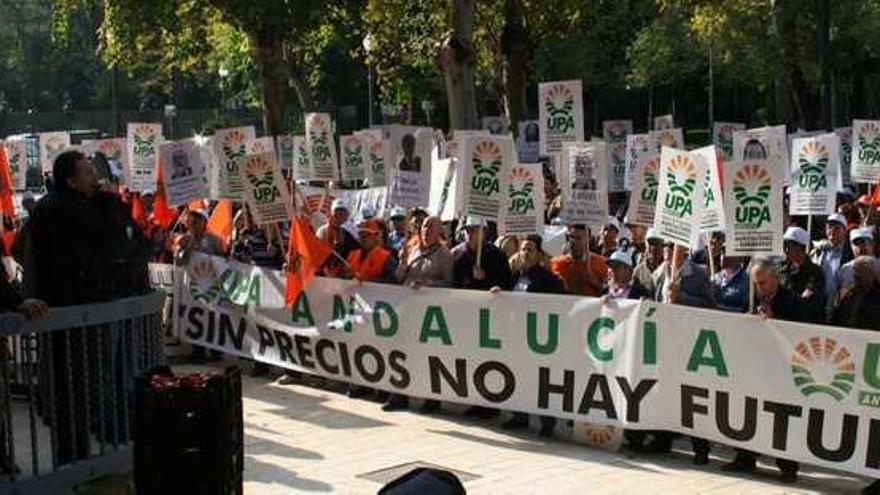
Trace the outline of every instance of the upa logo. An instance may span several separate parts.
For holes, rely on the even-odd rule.
[[[535,210],[535,207],[533,195],[535,184],[531,173],[526,168],[514,168],[511,175],[511,181],[509,187],[509,195],[510,201],[508,210],[510,214],[525,215]]]
[[[733,191],[736,202],[735,217],[737,223],[750,228],[759,228],[765,223],[771,221],[769,202],[771,191],[771,175],[763,166],[756,164],[748,164],[737,172],[733,181]]]
[[[680,217],[693,214],[693,208],[691,196],[695,190],[698,178],[695,164],[690,157],[683,155],[678,155],[672,158],[667,176],[667,184],[670,191],[666,196],[664,205]]]
[[[136,127],[133,133],[133,137],[134,143],[132,151],[136,156],[145,157],[152,156],[155,152],[155,147],[157,140],[157,131],[155,127],[146,125],[141,125]]]
[[[625,141],[614,143],[612,147],[612,159],[614,170],[614,174],[618,176],[622,176],[625,174],[626,152],[627,147]]]
[[[250,184],[253,186],[253,196],[255,201],[259,204],[273,204],[280,195],[280,191],[275,187],[274,178],[274,172],[270,164],[264,157],[257,155],[252,155],[247,157],[244,167],[245,176]]]
[[[608,141],[613,142],[625,141],[628,131],[627,125],[623,122],[613,122],[608,126],[607,133],[608,134],[607,139]]]
[[[658,182],[659,158],[660,157],[654,156],[646,163],[643,175],[644,186],[641,193],[641,198],[643,201],[652,203],[656,202],[659,182]]]
[[[346,166],[349,168],[359,169],[363,166],[362,147],[360,140],[354,137],[346,137],[343,142],[343,152]]]
[[[548,91],[545,97],[544,105],[548,115],[547,128],[560,134],[564,134],[575,128],[574,117],[574,96],[568,86],[561,84],[554,84]]]
[[[718,143],[717,143],[724,156],[733,156],[733,133],[737,130],[734,126],[728,125],[722,125],[719,129]]]
[[[827,188],[827,182],[826,171],[829,159],[829,154],[825,146],[818,142],[814,141],[809,141],[801,149],[798,160],[800,171],[800,176],[798,180],[798,184],[800,188],[813,192],[817,191],[821,188]]]
[[[213,302],[221,292],[219,270],[211,258],[207,257],[200,257],[192,260],[188,267],[187,273],[190,279],[190,292],[195,300],[200,300],[207,303]]]
[[[97,150],[106,156],[110,160],[120,161],[122,154],[122,150],[117,141],[113,140],[101,140]]]
[[[791,369],[795,384],[803,395],[807,397],[816,394],[828,395],[838,402],[842,400],[851,392],[855,379],[855,366],[852,360],[850,351],[845,347],[838,344],[836,340],[830,337],[813,337],[797,344],[793,354],[790,359]]]
[[[498,177],[502,164],[502,154],[500,148],[494,143],[490,141],[481,141],[476,146],[472,156],[472,161],[474,168],[474,172],[471,185],[473,190],[485,196],[489,196],[499,193],[500,189]]]
[[[863,377],[865,384],[872,389],[860,391],[858,404],[876,408],[880,408],[880,343],[868,343],[866,347],[863,370]]]
[[[238,175],[238,161],[246,155],[246,142],[244,133],[236,129],[233,129],[225,134],[222,144],[222,150],[225,157],[225,167],[228,173],[234,175]]]
[[[370,146],[369,152],[370,166],[374,177],[380,177],[384,176],[385,167],[384,158],[384,141],[378,140],[373,142]]]
[[[656,135],[656,145],[658,150],[665,146],[668,147],[674,147],[678,144],[674,133],[670,130],[661,130]]]
[[[330,159],[331,154],[328,143],[329,123],[324,115],[316,114],[312,114],[309,120],[310,147],[311,147],[312,158],[319,162],[323,163]]]
[[[296,167],[300,170],[307,170],[309,166],[309,161],[308,150],[305,145],[305,141],[303,140],[298,143],[295,150]]]
[[[870,122],[860,127],[858,132],[859,152],[858,158],[861,163],[873,165],[880,162],[880,130],[875,123]]]

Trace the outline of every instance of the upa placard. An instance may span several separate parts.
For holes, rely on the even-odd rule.
[[[563,143],[570,142],[579,142],[584,140],[583,104],[582,95],[582,82],[577,80],[540,83],[539,88],[539,115],[540,129],[539,138],[541,155],[548,155],[562,151]]]
[[[310,180],[317,181],[339,181],[338,163],[332,121],[330,115],[326,113],[309,113],[305,115],[306,127],[306,143],[309,151],[310,165]]]
[[[853,120],[853,144],[851,173],[853,182],[875,184],[880,178],[880,120]]]
[[[726,254],[730,256],[749,256],[764,255],[773,256],[782,254],[783,226],[782,198],[783,190],[783,170],[765,160],[746,160],[727,163],[724,178],[724,201],[727,224],[726,233]]]
[[[342,156],[342,176],[343,180],[363,180],[365,177],[365,164],[369,162],[369,151],[365,145],[365,140],[355,135],[340,136],[340,148]]]
[[[27,159],[27,144],[25,138],[21,137],[8,137],[5,141],[6,150],[12,178],[13,188],[19,190],[24,190],[26,187]]]
[[[156,174],[159,157],[159,145],[162,138],[162,124],[140,123],[129,123],[127,127],[128,161],[129,167],[126,182],[130,191],[139,192],[156,189]]]
[[[852,185],[851,171],[853,144],[853,127],[842,127],[835,129],[835,133],[840,139],[840,151],[839,155],[840,165],[840,181],[843,187]],[[840,190],[842,191],[842,186]]]
[[[683,130],[680,128],[667,128],[663,129],[650,131],[649,135],[657,152],[660,153],[663,147],[668,147],[683,150],[685,149],[685,145],[683,135]]]
[[[510,168],[510,173],[507,204],[503,211],[502,219],[498,223],[498,231],[500,235],[513,234],[519,235],[542,234],[544,229],[544,181],[542,173],[542,164],[538,163],[531,164],[517,164]]]
[[[558,181],[561,186],[563,203],[562,218],[569,224],[584,224],[594,231],[598,231],[608,220],[607,151],[604,141],[586,143],[566,143],[561,158],[561,163],[558,169]]]
[[[52,173],[55,158],[62,152],[71,145],[70,136],[68,132],[46,132],[38,134],[39,144],[41,169],[43,173]]]
[[[206,175],[206,168],[201,158],[200,149],[192,139],[174,142],[166,142],[160,145],[161,162],[164,169],[164,185],[167,197],[168,206],[178,206],[187,204],[193,201],[208,197],[208,183]]]
[[[609,155],[608,161],[609,171],[608,175],[609,179],[609,192],[622,192],[627,190],[625,186],[626,180],[627,142],[627,138],[633,131],[633,124],[631,120],[609,120],[603,122],[603,136]]]
[[[626,169],[624,181],[625,190],[632,190],[636,181],[636,168],[638,164],[639,157],[650,151],[659,155],[659,151],[654,147],[649,134],[631,134],[627,136],[626,143]]]
[[[747,126],[743,123],[725,122],[714,122],[713,127],[713,133],[712,137],[714,146],[720,151],[725,162],[730,161],[734,159],[734,148],[733,141],[735,132],[744,130]]]
[[[305,136],[293,136],[294,152],[294,162],[293,176],[294,180],[303,181],[308,181],[310,178],[310,160]]]
[[[826,134],[817,137],[799,138],[793,139],[791,171],[792,180],[789,212],[793,215],[827,215],[835,212],[836,198],[840,177],[839,156],[840,138],[835,134]]]
[[[464,138],[462,171],[463,175],[463,196],[464,214],[481,219],[497,221],[501,216],[508,190],[509,170],[514,161],[514,147],[512,138],[499,136],[477,136]]]
[[[636,163],[634,173],[632,193],[630,197],[630,204],[627,214],[631,222],[648,227],[653,227],[654,222],[659,182],[660,154],[653,147],[649,147],[636,153],[632,160]]]
[[[703,207],[700,225],[700,232],[707,233],[724,229],[726,225],[722,195],[721,176],[720,164],[716,147],[712,145],[692,151],[691,155],[696,157],[702,164],[705,171],[705,177],[703,185]]]
[[[215,132],[213,144],[214,150],[215,164],[213,168],[214,180],[216,191],[212,191],[212,196],[217,199],[242,200],[243,185],[240,170],[241,164],[247,154],[247,143],[255,139],[255,131],[253,125],[235,128],[219,129]]]
[[[255,223],[262,225],[275,222],[288,221],[293,215],[292,205],[286,184],[277,163],[274,151],[257,154],[247,155],[242,162],[242,170],[245,200]]]
[[[658,194],[653,228],[666,240],[685,247],[696,246],[699,238],[703,204],[703,185],[705,178],[705,163],[695,155],[681,150],[663,147],[661,152]]]

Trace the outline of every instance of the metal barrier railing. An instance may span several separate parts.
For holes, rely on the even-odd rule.
[[[164,363],[162,312],[165,296],[157,292],[146,295],[101,303],[52,309],[47,317],[30,323],[20,315],[11,313],[0,314],[0,494],[23,494],[58,493],[67,488],[113,472],[131,468],[133,434],[132,425],[133,379],[147,369]]]

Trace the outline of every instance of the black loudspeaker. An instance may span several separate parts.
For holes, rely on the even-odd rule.
[[[379,495],[465,495],[466,491],[458,478],[452,472],[428,468],[417,468],[398,478],[388,483],[379,491]]]

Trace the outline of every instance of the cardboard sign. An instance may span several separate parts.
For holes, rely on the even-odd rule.
[[[835,134],[826,134],[818,137],[797,138],[793,142],[791,161],[791,173],[792,179],[789,212],[793,215],[828,215],[835,211],[837,190],[843,186],[840,182],[840,138]]]
[[[247,143],[255,139],[255,131],[253,126],[219,129],[215,132],[213,144],[215,160],[214,170],[216,190],[212,192],[212,197],[219,199],[228,199],[238,201],[242,200],[243,185],[240,170],[241,164],[247,154]]]
[[[255,223],[262,225],[275,222],[288,221],[293,215],[293,208],[285,181],[276,160],[276,155],[273,150],[264,153],[247,155],[242,162],[242,170],[244,189],[244,197]]]
[[[309,113],[305,115],[306,125],[306,144],[309,151],[310,165],[310,180],[317,181],[339,181],[338,163],[332,122],[330,115],[326,113]]]
[[[561,152],[563,148],[563,143],[570,142],[579,142],[584,140],[584,132],[582,90],[582,84],[579,80],[540,83],[539,90],[540,153],[544,155]]]
[[[681,128],[668,128],[666,129],[650,131],[649,136],[659,154],[663,147],[668,147],[683,150],[685,149],[685,145],[683,136],[683,132]]]
[[[39,134],[39,144],[41,169],[43,173],[52,173],[55,158],[62,152],[69,147],[71,143],[69,133],[65,132],[47,132]]]
[[[653,227],[657,200],[659,181],[660,155],[653,147],[649,147],[638,151],[632,159],[636,165],[633,177],[633,186],[627,216],[630,222],[648,227]]]
[[[631,120],[611,120],[609,121],[603,121],[603,138],[606,143],[609,154],[609,171],[608,175],[609,179],[609,192],[622,192],[627,190],[625,186],[626,178],[626,164],[627,136],[633,132],[633,124]]]
[[[523,121],[518,123],[518,137],[516,142],[518,155],[520,163],[538,163],[540,156],[540,130],[539,121],[535,120]]]
[[[851,173],[853,182],[875,184],[880,178],[880,120],[853,120],[853,144]]]
[[[786,142],[787,137],[785,125],[765,127],[734,132],[734,160],[741,161],[767,160],[771,166],[777,167],[781,170],[785,185],[790,185],[789,157],[788,148]]]
[[[275,143],[273,137],[260,137],[247,142],[246,149],[247,154],[259,154],[271,151],[271,152],[275,152]]]
[[[629,134],[626,140],[626,170],[624,180],[624,186],[626,190],[632,190],[636,181],[637,174],[636,169],[639,159],[646,154],[650,152],[659,156],[659,153],[654,146],[650,138],[650,134]]]
[[[462,170],[463,174],[464,214],[482,219],[497,221],[500,217],[506,202],[510,169],[514,162],[514,147],[512,138],[496,136],[464,138]]]
[[[703,195],[703,203],[700,229],[701,233],[709,233],[720,230],[724,230],[726,223],[722,194],[721,176],[716,146],[705,147],[692,151],[690,155],[695,156],[697,160],[702,161],[702,166],[704,170]]]
[[[653,228],[668,241],[689,248],[697,245],[700,233],[700,221],[704,202],[702,186],[705,180],[705,164],[694,155],[684,151],[663,146],[661,152],[658,194]]]
[[[126,183],[131,191],[138,192],[156,189],[156,173],[159,157],[159,145],[162,138],[162,124],[136,123],[129,123],[127,127],[128,161],[129,168],[126,178]]]
[[[561,164],[557,173],[562,190],[563,207],[562,218],[569,224],[584,224],[594,231],[598,231],[608,220],[607,150],[604,142],[592,142],[590,143],[567,143],[563,149]]]
[[[348,135],[344,136],[340,136],[340,149],[342,157],[342,176],[343,180],[363,180],[365,177],[365,164],[369,162],[369,151],[365,145],[364,140],[354,135]]]
[[[743,123],[725,122],[714,122],[713,127],[712,141],[715,147],[720,151],[725,162],[734,160],[734,148],[733,141],[735,132],[744,130],[747,126]]]
[[[293,136],[294,152],[294,161],[293,176],[294,180],[303,181],[308,181],[310,176],[310,160],[307,146],[305,136]]]
[[[537,234],[542,234],[544,230],[544,181],[542,173],[542,164],[538,163],[518,164],[511,167],[510,172],[508,195],[506,208],[503,208],[503,214],[498,226],[499,235],[514,234],[520,235]]]
[[[429,200],[431,171],[431,153],[433,132],[426,129],[416,129],[414,133],[404,133],[398,136],[400,144],[394,167],[390,172],[388,180],[390,202],[394,205],[408,208],[413,207],[427,207]]]
[[[851,171],[853,144],[853,127],[842,127],[834,129],[835,134],[840,138],[840,151],[839,155],[840,167],[840,181],[844,187],[852,185]]]
[[[492,135],[504,135],[509,132],[507,118],[503,116],[491,116],[482,118],[482,128],[488,131]]]
[[[290,176],[294,167],[295,159],[295,149],[294,136],[290,135],[277,136],[276,142],[279,158],[279,164],[282,170],[286,175]]]
[[[207,197],[209,193],[205,165],[202,159],[200,149],[192,139],[175,142],[166,142],[160,145],[161,162],[164,169],[163,179],[168,206],[179,206]]]
[[[21,137],[10,137],[5,140],[6,152],[12,178],[13,189],[22,190],[26,189],[27,159],[27,144],[25,138]]]
[[[782,180],[784,171],[766,160],[752,160],[727,163],[724,178],[724,201],[727,224],[726,233],[726,255],[733,256],[782,255],[783,220],[782,201],[784,185]]]

